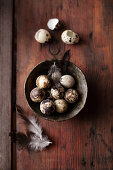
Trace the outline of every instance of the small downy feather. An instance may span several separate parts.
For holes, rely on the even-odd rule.
[[[53,142],[50,142],[48,138],[42,135],[42,130],[41,126],[37,123],[37,118],[33,116],[26,117],[28,116],[26,115],[25,114],[23,110],[22,110],[20,106],[16,106],[17,112],[21,118],[22,119],[23,119],[27,127],[27,131],[26,134],[25,134],[21,132],[16,133],[16,140],[18,145],[20,149],[24,148],[28,150],[38,151],[39,150],[41,151],[50,144]]]
[[[25,148],[28,149],[29,139],[29,137],[25,134],[21,132],[17,132],[19,133],[16,133],[16,141],[18,145],[18,148],[21,149]]]
[[[50,77],[53,82],[54,85],[58,83],[59,83],[60,79],[62,75],[61,73],[61,69],[58,67],[57,68],[55,61],[54,63],[50,68],[48,72],[48,76]]]

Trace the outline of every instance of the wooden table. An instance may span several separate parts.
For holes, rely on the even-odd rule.
[[[113,1],[111,0],[32,0],[1,0],[0,3],[0,95],[1,93],[0,102],[0,170],[11,170],[9,169],[18,170],[113,170]],[[34,114],[28,106],[24,94],[24,83],[27,76],[32,69],[41,61],[55,57],[56,58],[61,58],[66,50],[71,49],[71,61],[77,65],[85,74],[88,84],[89,89],[87,102],[85,108],[74,118],[68,121],[62,122],[52,122],[38,118],[39,121],[46,133],[53,142],[53,144],[44,151],[30,154],[26,151],[18,151],[15,144],[11,143],[9,136],[9,131],[16,129],[18,131],[23,131],[23,124],[15,115],[15,103],[21,106],[29,114]],[[54,17],[57,17],[64,22],[64,29],[71,29],[79,34],[81,38],[79,45],[66,45],[61,41],[60,36],[63,30],[52,33],[56,39],[56,43],[44,45],[40,45],[34,38],[34,34],[38,29],[43,28],[47,29],[47,20]]]

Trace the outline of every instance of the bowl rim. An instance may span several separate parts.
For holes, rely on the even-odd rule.
[[[31,110],[38,116],[43,119],[54,122],[60,122],[72,119],[73,118],[77,115],[78,115],[78,114],[84,107],[86,103],[88,94],[88,87],[86,78],[84,74],[78,66],[77,66],[73,63],[69,61],[68,62],[76,67],[82,74],[85,80],[86,84],[86,94],[84,103],[80,110],[74,115],[71,117],[66,117],[65,119],[63,118],[59,120],[57,118],[56,120],[46,117],[44,117],[36,113],[29,104],[28,99],[27,101],[26,90],[26,84],[28,80],[28,79],[31,74],[36,68],[37,67],[41,64],[47,62],[49,62],[54,61],[52,62],[57,61],[62,61],[62,59],[49,59],[42,61],[37,64],[29,73],[26,79],[25,78],[24,87],[24,94],[28,105]]]

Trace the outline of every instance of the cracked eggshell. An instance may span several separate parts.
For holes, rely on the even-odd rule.
[[[50,87],[50,80],[49,80],[47,75],[40,75],[36,80],[36,84],[38,88],[42,89],[43,87],[45,89]]]
[[[75,84],[75,79],[70,75],[63,75],[60,80],[61,85],[62,85],[67,88],[70,88],[74,86]]]
[[[67,44],[74,44],[79,42],[79,35],[71,30],[66,30],[62,33],[61,37],[62,41]]]
[[[59,19],[55,18],[52,18],[51,20],[50,18],[47,24],[48,28],[51,30],[59,29],[61,25]]]
[[[50,34],[47,30],[43,29],[39,29],[35,34],[35,39],[40,43],[44,43],[49,42],[50,38],[51,40],[51,35]]]
[[[68,109],[68,105],[66,101],[63,99],[57,99],[59,100],[55,100],[54,104],[55,102],[55,106],[56,110],[58,113],[63,113]]]

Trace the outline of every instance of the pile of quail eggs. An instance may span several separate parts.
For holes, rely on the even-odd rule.
[[[53,86],[50,77],[47,75],[41,75],[37,77],[36,82],[36,87],[30,91],[30,97],[33,102],[40,103],[40,110],[42,113],[43,114],[47,115],[54,114],[55,110],[58,113],[62,113],[66,112],[69,107],[69,104],[77,102],[78,98],[78,92],[74,89],[76,81],[75,80],[72,75],[65,75],[61,76],[59,82],[59,86]]]

